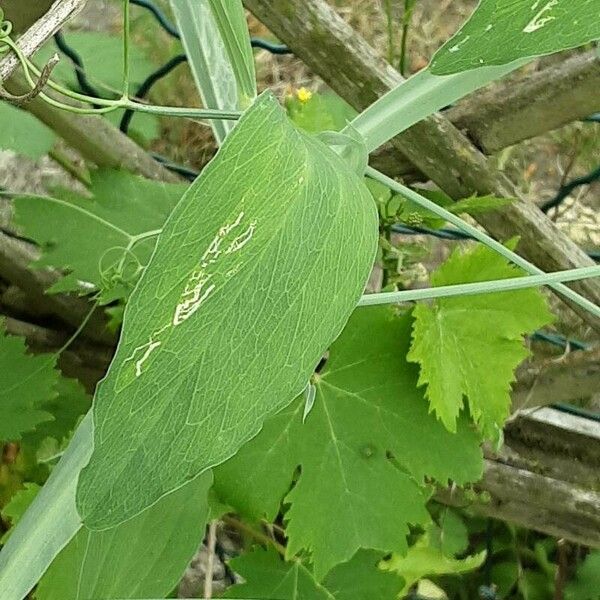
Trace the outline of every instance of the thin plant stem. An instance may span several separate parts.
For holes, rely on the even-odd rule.
[[[530,274],[535,275],[545,275],[544,271],[520,256],[489,236],[452,213],[425,198],[416,192],[379,172],[371,167],[367,167],[366,175],[381,183],[393,191],[405,197],[454,225],[460,230],[468,234],[485,245],[494,250]],[[549,283],[549,287],[569,299],[595,316],[600,318],[600,307],[571,289],[562,283]]]
[[[600,277],[600,266],[593,266],[540,275],[520,277],[482,282],[442,286],[431,288],[371,294],[364,295],[359,302],[359,306],[367,306],[441,298],[512,291],[545,285],[558,282],[573,281],[587,278]]]
[[[394,26],[393,28],[393,5],[392,0],[384,0],[384,8],[386,15],[387,40],[388,44],[388,63],[393,64],[395,57]]]
[[[129,0],[123,0],[123,91],[122,95],[123,99],[129,99],[130,72],[130,4]]]
[[[44,93],[39,94],[39,97],[52,106],[76,114],[105,114],[122,108],[142,112],[164,116],[185,117],[194,119],[225,120],[238,120],[241,116],[243,111],[224,111],[216,109],[202,109],[190,107],[174,107],[143,104],[124,97],[119,99],[113,100],[91,97],[68,89],[49,79],[48,86],[60,94],[78,101],[101,106],[101,108],[88,108],[70,105],[50,97]],[[8,38],[1,41],[7,44],[15,53],[20,60],[27,82],[33,89],[36,85],[30,73],[39,77],[41,71],[30,61],[25,57],[19,47]]]
[[[412,15],[416,0],[404,0],[404,8],[401,43],[399,66],[400,73],[405,77],[407,70],[406,66],[407,56],[407,44],[408,36],[412,19]]]

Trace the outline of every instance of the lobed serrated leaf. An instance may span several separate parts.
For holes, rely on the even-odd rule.
[[[419,538],[414,545],[410,547],[405,556],[395,555],[382,563],[382,567],[401,576],[405,580],[405,585],[399,595],[401,597],[408,593],[413,584],[427,576],[459,574],[474,570],[481,566],[486,556],[485,551],[459,559],[447,556],[436,544],[432,544],[428,532]]]
[[[239,451],[235,457],[215,470],[215,489],[222,499],[250,518],[274,518],[299,466],[301,473],[295,487],[285,500],[292,504],[286,514],[289,556],[303,549],[311,550],[316,575],[320,579],[333,566],[348,559],[361,547],[402,551],[406,549],[407,523],[423,523],[429,519],[424,507],[428,494],[422,486],[426,476],[445,483],[449,478],[459,483],[477,480],[483,471],[478,437],[465,420],[461,421],[458,435],[451,434],[427,411],[427,403],[416,386],[417,370],[406,362],[411,322],[409,315],[397,319],[389,308],[358,308],[338,341],[332,346],[327,364],[315,380],[317,394],[314,407],[303,424],[304,398],[298,398],[294,404],[266,422],[262,432]]]
[[[600,38],[599,6],[597,0],[482,0],[466,24],[436,53],[431,62],[431,72],[436,75],[448,75],[488,65],[502,65],[518,59],[542,55],[580,46]]]
[[[0,321],[0,441],[18,441],[24,433],[32,430],[42,422],[52,420],[52,415],[43,408],[56,396],[55,388],[60,374],[55,370],[56,356],[52,355],[35,356],[27,354],[24,339],[5,335],[2,321]]]
[[[5,544],[9,538],[12,532],[23,515],[36,497],[40,489],[39,485],[29,482],[25,482],[23,489],[16,492],[10,500],[3,508],[1,512],[2,517],[6,522],[10,522],[10,528],[0,538],[0,544]]]
[[[264,93],[229,135],[219,153],[180,202],[165,225],[152,260],[126,307],[122,339],[106,379],[100,384],[94,404],[95,448],[89,466],[81,473],[77,504],[86,525],[96,530],[111,527],[130,518],[207,469],[226,460],[259,431],[266,417],[285,407],[303,389],[326,347],[337,337],[364,289],[377,246],[376,209],[365,185],[341,159],[319,141],[296,130],[272,96]],[[249,145],[259,150],[247,153]]]
[[[517,291],[441,299],[429,304],[418,304],[414,311],[413,343],[407,359],[420,365],[419,385],[427,385],[426,394],[432,410],[450,431],[456,431],[456,419],[463,407],[465,397],[472,418],[478,423],[486,436],[494,437],[497,426],[501,427],[510,410],[510,390],[516,368],[530,353],[524,345],[524,336],[549,323],[554,319],[541,292],[535,288]],[[450,257],[431,277],[432,285],[437,286],[518,277],[523,273],[492,250],[482,246],[468,252],[457,249]]]
[[[402,579],[389,573],[382,572],[377,566],[383,555],[370,551],[360,551],[348,562],[334,568],[322,583],[318,582],[309,568],[297,560],[286,562],[272,550],[255,550],[230,562],[231,567],[245,579],[245,583],[230,588],[224,594],[229,598],[280,600],[395,600],[403,584]]]

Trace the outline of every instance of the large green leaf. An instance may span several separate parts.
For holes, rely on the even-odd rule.
[[[597,0],[482,0],[468,22],[437,52],[432,61],[431,69],[434,74],[441,75],[452,74],[487,65],[502,65],[518,59],[543,55],[579,46],[600,38],[600,6]]]
[[[232,568],[244,578],[245,583],[229,589],[224,594],[229,598],[276,600],[395,600],[403,582],[399,577],[380,571],[377,566],[381,559],[381,554],[371,551],[360,551],[348,562],[338,566],[330,572],[322,584],[317,581],[310,569],[299,561],[285,562],[273,551],[257,550],[231,561]]]
[[[327,364],[316,380],[317,394],[314,407],[303,424],[304,398],[267,421],[262,432],[233,458],[215,470],[215,490],[223,500],[250,518],[274,518],[291,483],[297,466],[301,466],[300,478],[285,501],[292,504],[286,514],[289,555],[304,549],[311,550],[316,575],[320,579],[334,565],[348,559],[361,547],[402,551],[406,549],[407,523],[422,523],[428,519],[424,506],[428,493],[422,488],[425,476],[445,483],[449,479],[462,483],[479,479],[483,469],[478,438],[464,420],[458,434],[450,434],[428,411],[427,402],[416,386],[417,370],[406,362],[411,322],[410,317],[397,318],[389,308],[358,308],[341,337],[332,347]]]
[[[43,406],[56,396],[55,386],[60,375],[54,368],[57,358],[52,355],[32,356],[27,354],[25,344],[21,338],[5,335],[0,320],[0,441],[10,441],[20,439],[23,433],[34,429],[39,423],[52,420],[52,416]]]
[[[68,274],[48,289],[52,293],[75,291],[86,293],[96,289],[103,290],[106,301],[126,296],[139,276],[137,269],[148,263],[156,242],[156,236],[134,244],[135,236],[160,228],[188,187],[183,184],[168,184],[147,180],[121,171],[101,170],[91,175],[91,198],[57,190],[56,197],[25,196],[14,199],[15,222],[20,232],[40,245],[42,254],[35,267],[54,267],[66,270]]]
[[[540,291],[535,289],[441,299],[429,305],[421,302],[414,310],[415,320],[412,347],[408,358],[421,365],[419,384],[428,384],[426,393],[433,410],[449,430],[455,431],[456,418],[462,409],[466,397],[471,415],[487,435],[493,436],[509,414],[510,404],[510,389],[516,367],[530,354],[523,344],[523,336],[551,322],[553,318]],[[456,250],[431,278],[432,284],[436,286],[518,277],[523,273],[491,249],[481,246],[467,253]]]
[[[122,338],[106,379],[99,386],[94,405],[94,453],[79,482],[78,506],[85,523],[92,529],[104,529],[125,521],[207,469],[228,459],[261,429],[264,419],[286,406],[303,389],[326,347],[336,338],[359,299],[372,266],[377,240],[376,208],[364,183],[343,160],[318,140],[296,130],[270,93],[265,94],[247,111],[218,154],[174,210],[159,239],[153,258],[127,305]]]
[[[36,600],[111,600],[115,598],[132,598],[165,597],[174,588],[203,537],[208,509],[208,490],[212,481],[211,473],[207,472],[131,520],[107,531],[95,532],[84,527],[58,556],[42,579],[36,591]]]
[[[226,110],[236,110],[239,104],[236,82],[230,60],[211,9],[208,0],[171,0],[171,6],[181,33],[181,37],[198,90],[201,96],[204,107]],[[217,142],[221,144],[234,125],[235,121],[215,120],[210,122]]]
[[[55,134],[47,127],[30,114],[2,101],[0,105],[0,150],[10,150],[33,159],[37,159],[49,152],[53,146],[56,138]]]

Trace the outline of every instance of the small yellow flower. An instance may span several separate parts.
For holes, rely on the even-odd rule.
[[[296,95],[299,101],[304,104],[306,103],[312,98],[313,94],[311,91],[304,87],[301,87],[301,88],[297,90]]]

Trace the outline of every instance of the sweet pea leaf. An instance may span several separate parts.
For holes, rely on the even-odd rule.
[[[155,505],[129,521],[107,531],[97,532],[82,528],[57,557],[41,580],[36,592],[36,600],[110,600],[117,598],[165,597],[176,585],[203,537],[208,510],[208,491],[212,481],[212,474],[208,472],[173,493],[162,499]]]
[[[224,594],[229,598],[280,600],[395,600],[403,584],[400,578],[389,573],[382,572],[377,566],[382,558],[381,554],[371,551],[359,551],[349,562],[339,565],[330,572],[322,584],[317,581],[309,568],[299,561],[285,562],[272,550],[255,550],[230,562],[230,566],[245,579],[245,583],[228,589]]]
[[[103,290],[103,301],[108,302],[128,295],[139,276],[138,269],[148,263],[156,242],[156,237],[140,241],[127,250],[134,236],[161,228],[172,210],[188,187],[182,184],[168,184],[147,180],[124,172],[112,170],[100,170],[91,175],[91,199],[71,192],[56,190],[56,198],[25,196],[14,199],[15,223],[23,235],[40,244],[43,253],[33,266],[41,268],[49,266],[67,270],[68,274],[49,289],[50,293],[78,291],[86,294],[94,290]]]
[[[0,441],[12,441],[20,439],[23,433],[32,430],[41,423],[52,419],[52,415],[43,407],[56,396],[55,386],[60,375],[54,368],[57,357],[50,355],[33,356],[27,354],[24,339],[5,335],[0,326]]]
[[[597,0],[482,0],[469,20],[435,55],[431,63],[431,72],[436,75],[447,75],[484,66],[506,64],[519,59],[547,54],[579,46],[600,38],[599,6]]]
[[[47,127],[30,114],[2,101],[0,105],[0,150],[10,150],[16,153],[33,159],[37,159],[47,154],[53,146],[56,138],[55,134]]]
[[[523,343],[523,336],[549,323],[554,319],[541,292],[535,288],[517,291],[440,299],[430,304],[420,303],[414,310],[413,344],[408,356],[409,360],[420,364],[419,385],[427,385],[426,392],[432,410],[450,431],[456,431],[456,419],[463,407],[466,397],[471,416],[478,423],[485,434],[493,437],[497,426],[501,426],[510,412],[510,390],[516,368],[529,354]],[[450,257],[431,277],[432,284],[436,286],[517,277],[523,274],[521,270],[509,264],[495,252],[482,246],[465,253],[457,249]]]
[[[407,523],[424,523],[429,519],[424,507],[428,494],[423,485],[425,475],[445,483],[449,479],[462,483],[479,479],[483,469],[478,437],[465,420],[461,420],[458,433],[452,435],[428,412],[427,403],[416,386],[417,370],[405,360],[410,338],[411,316],[396,317],[389,308],[359,308],[352,317],[340,339],[332,346],[327,364],[315,380],[317,391],[314,407],[303,424],[304,397],[298,398],[294,404],[267,421],[261,433],[239,451],[235,457],[215,470],[215,490],[222,499],[248,517],[273,519],[291,483],[296,467],[301,466],[300,478],[285,501],[292,504],[286,514],[289,555],[310,548],[316,575],[320,579],[333,565],[349,559],[360,547],[402,551],[406,549]]]
[[[240,446],[258,433],[265,419],[290,403],[305,387],[322,354],[340,332],[361,295],[372,266],[377,244],[376,208],[364,184],[336,154],[314,138],[296,130],[271,94],[266,93],[246,112],[217,155],[179,203],[165,225],[154,254],[126,308],[122,338],[107,376],[98,389],[94,404],[94,454],[79,480],[78,507],[85,524],[92,529],[106,529],[130,518],[202,472],[230,458]]]

